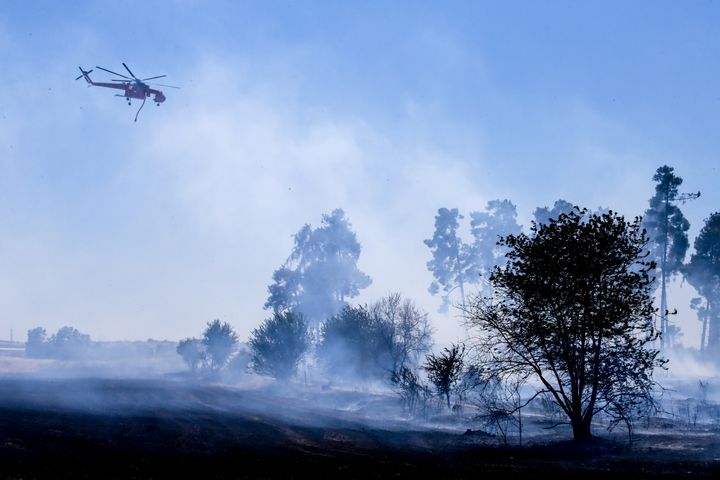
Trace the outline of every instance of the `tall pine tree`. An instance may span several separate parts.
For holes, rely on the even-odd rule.
[[[667,281],[679,272],[689,245],[687,232],[690,225],[677,204],[699,197],[700,193],[684,194],[678,191],[683,179],[674,174],[674,168],[666,165],[657,169],[652,180],[656,182],[655,194],[649,201],[649,208],[645,213],[643,224],[648,233],[651,257],[656,262],[660,272],[659,287],[661,291],[660,310],[660,320],[661,348],[667,348],[672,345],[671,330],[668,322]]]

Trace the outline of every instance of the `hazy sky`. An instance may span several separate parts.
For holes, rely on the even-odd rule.
[[[528,224],[534,208],[561,198],[589,207],[608,206],[630,216],[641,214],[654,190],[651,178],[658,165],[669,164],[685,179],[684,191],[702,191],[702,198],[683,208],[692,224],[691,243],[707,214],[720,209],[718,158],[720,151],[720,2],[486,2],[136,1],[108,2],[4,0],[0,5],[0,339],[41,324],[51,332],[68,323],[98,339],[178,338],[199,334],[206,322],[217,317],[234,325],[243,339],[267,314],[262,308],[272,273],[289,255],[293,234],[305,223],[318,224],[322,213],[343,207],[363,246],[360,267],[374,282],[357,301],[366,302],[398,289],[431,312],[440,343],[461,334],[456,318],[435,313],[440,301],[425,290],[432,279],[424,266],[430,255],[422,240],[430,237],[438,207],[458,207],[467,214],[495,198],[510,198],[518,207],[521,223]],[[136,105],[129,107],[111,91],[74,81],[78,67],[102,66],[121,73],[123,60],[141,77],[168,74],[161,82],[182,86],[181,90],[165,89],[167,100],[160,108],[148,103],[134,124]],[[684,305],[692,294],[686,287],[676,298],[688,344],[697,343],[697,319]],[[93,79],[104,82],[111,76],[95,70]]]

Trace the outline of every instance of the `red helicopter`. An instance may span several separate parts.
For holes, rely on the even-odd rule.
[[[142,99],[142,103],[135,116],[135,122],[143,107],[147,98],[153,96],[153,100],[158,106],[167,99],[162,91],[150,87],[149,85],[157,85],[162,87],[177,88],[181,88],[176,86],[157,84],[151,84],[145,83],[146,81],[166,77],[166,75],[162,75],[140,79],[136,77],[125,63],[121,63],[131,76],[129,77],[98,66],[95,67],[124,79],[110,79],[116,83],[99,82],[95,82],[88,76],[93,70],[86,71],[79,67],[82,74],[75,79],[78,80],[84,77],[89,86],[94,86],[124,90],[124,94],[116,94],[116,96],[126,98],[128,105],[131,105],[131,99]]]

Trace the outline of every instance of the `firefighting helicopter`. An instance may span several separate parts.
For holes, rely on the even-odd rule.
[[[85,71],[82,67],[78,67],[82,74],[75,79],[78,80],[84,77],[89,86],[94,86],[124,90],[124,94],[116,94],[115,96],[122,97],[127,100],[128,105],[131,105],[131,99],[142,99],[142,103],[135,116],[136,123],[138,116],[144,105],[147,98],[153,96],[153,100],[158,106],[167,99],[162,91],[149,87],[152,85],[180,89],[175,86],[151,83],[146,83],[147,81],[165,77],[167,75],[162,75],[140,79],[136,77],[126,64],[122,63],[123,67],[127,70],[131,77],[121,74],[96,65],[96,68],[123,78],[110,80],[116,83],[98,82],[94,82],[89,75],[93,70]]]

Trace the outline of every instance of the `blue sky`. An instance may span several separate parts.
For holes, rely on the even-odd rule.
[[[477,210],[492,198],[510,198],[518,207],[521,222],[527,224],[535,207],[562,198],[588,207],[608,206],[631,216],[642,213],[653,190],[651,175],[662,164],[674,165],[687,191],[702,190],[702,198],[684,207],[695,235],[707,214],[720,209],[717,166],[720,149],[720,2],[206,2],[196,1],[54,2],[9,0],[0,4],[0,55],[4,80],[0,96],[0,300],[0,338],[41,324],[52,331],[68,323],[98,338],[177,338],[198,334],[205,322],[217,317],[231,322],[243,337],[262,320],[265,290],[273,272],[289,253],[292,233],[338,206],[345,209],[364,247],[360,266],[375,282],[359,300],[368,302],[391,290],[400,290],[432,313],[441,343],[461,334],[454,318],[435,314],[438,300],[427,295],[429,255],[421,240],[431,236],[434,212],[441,206]],[[147,104],[135,125],[134,110],[108,91],[74,82],[78,65],[120,70],[124,61],[140,76],[167,74],[166,83],[181,85],[160,108]],[[679,321],[692,345],[697,322],[689,312]],[[693,292],[677,290],[677,304],[684,303]]]

